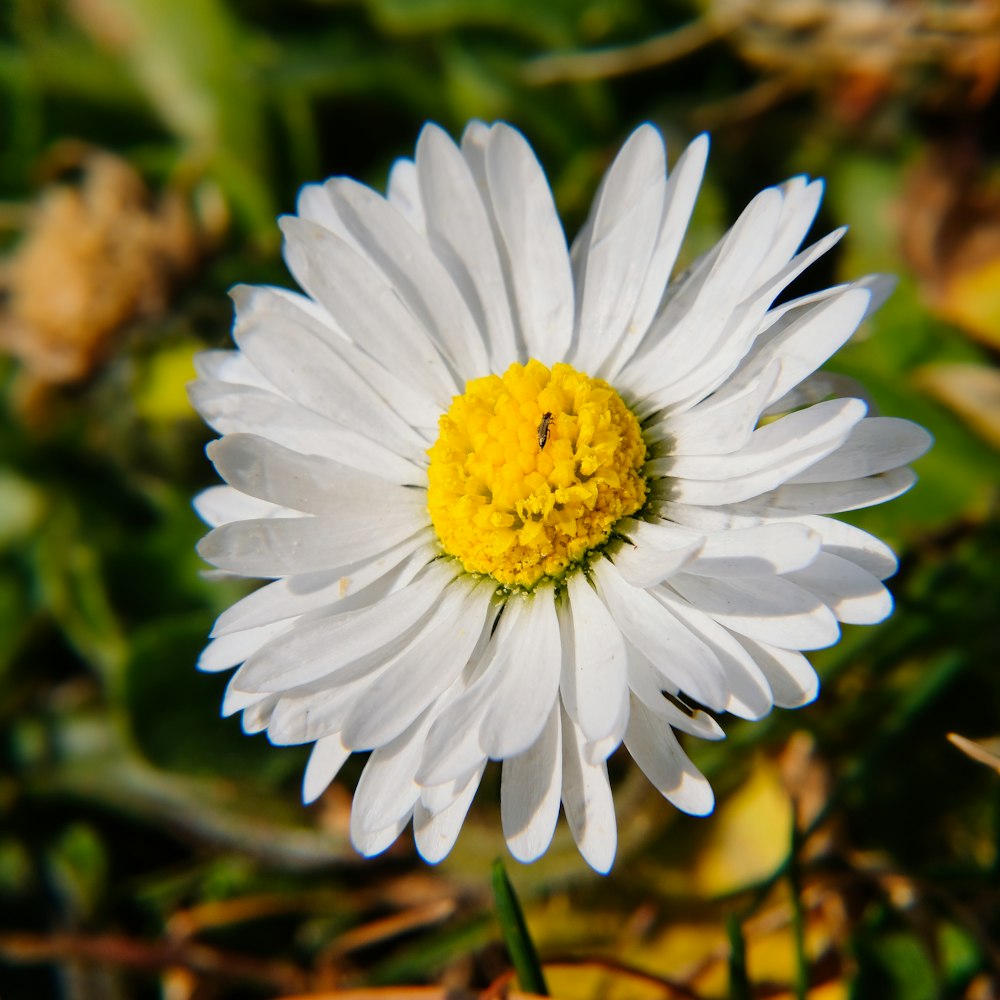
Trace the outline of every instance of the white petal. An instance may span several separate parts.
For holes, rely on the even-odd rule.
[[[654,512],[664,519],[706,534],[755,527],[772,520],[789,520],[790,516],[787,512],[782,516],[770,517],[758,512],[756,507],[751,504],[741,504],[719,507],[711,507],[678,503],[661,499],[654,504]],[[656,483],[651,492],[656,492]]]
[[[861,400],[846,399],[828,401],[789,415],[754,432],[748,444],[738,454],[723,456],[682,456],[655,460],[647,465],[651,474],[664,474],[671,477],[671,498],[678,502],[713,506],[739,502],[773,490],[799,472],[841,445],[855,424],[863,418],[867,408]]]
[[[825,514],[838,513],[879,504],[903,494],[915,484],[917,477],[909,468],[899,468],[875,476],[835,483],[811,484],[786,484],[760,498],[759,511],[777,515],[802,514]]]
[[[564,360],[571,343],[574,305],[572,276],[567,245],[548,183],[535,155],[520,132],[500,122],[490,130],[485,161],[492,212],[505,249],[521,331],[528,355],[549,365]]]
[[[734,382],[739,385],[758,379],[776,360],[780,361],[780,374],[766,403],[770,403],[780,398],[822,364],[849,339],[865,315],[871,298],[870,290],[862,287],[852,286],[798,313],[789,313],[787,324],[783,321],[775,326],[781,329],[757,352],[750,356],[734,377]]]
[[[479,119],[470,119],[463,130],[459,145],[463,157],[480,192],[489,212],[488,197],[488,180],[486,163],[487,149],[493,126]]]
[[[620,725],[627,710],[627,687],[625,675],[625,644],[619,629],[605,606],[582,573],[574,573],[567,578],[568,605],[559,608],[564,624],[563,657],[560,692],[567,709],[580,726],[588,741],[599,741],[611,736],[621,737]]]
[[[714,796],[707,780],[694,766],[681,748],[670,727],[654,714],[638,699],[632,698],[629,726],[625,738],[625,743],[631,755],[658,791],[678,808],[692,815],[707,815],[714,808]]]
[[[529,596],[514,595],[507,599],[489,642],[464,690],[440,713],[428,736],[425,760],[417,776],[423,785],[434,785],[464,777],[477,767],[485,755],[500,758],[525,751],[537,740],[558,694],[561,659],[559,628],[551,587],[540,587]]]
[[[337,734],[317,740],[313,747],[304,773],[302,795],[305,805],[314,802],[327,788],[350,755],[350,751],[345,747]]]
[[[694,139],[685,150],[669,174],[664,195],[664,206],[658,236],[632,317],[625,334],[603,372],[606,378],[613,378],[627,362],[641,342],[652,321],[662,299],[677,258],[695,203],[704,172],[709,148],[709,138],[706,133]]]
[[[723,455],[738,451],[746,445],[758,421],[766,400],[778,378],[780,364],[775,362],[758,380],[747,383],[734,393],[715,393],[691,409],[680,413],[669,413],[651,426],[650,431],[664,435],[669,443],[670,455]]]
[[[627,673],[632,695],[642,701],[646,707],[670,726],[677,730],[699,738],[716,741],[725,738],[725,733],[713,717],[706,711],[690,707],[678,698],[676,692],[670,691],[676,700],[665,697],[661,676],[649,661],[633,647],[629,646]],[[592,761],[597,759],[590,755]]]
[[[526,605],[516,652],[508,658],[490,710],[483,722],[480,733],[480,745],[484,753],[497,760],[521,753],[537,740],[557,696],[561,664],[561,648],[559,626],[551,588],[542,586],[535,589],[525,601]]]
[[[198,669],[205,672],[218,672],[227,670],[243,662],[275,637],[284,633],[290,629],[293,623],[286,621],[280,621],[213,639],[202,652],[197,663]]]
[[[296,214],[304,220],[318,224],[350,242],[358,249],[356,241],[347,231],[329,197],[324,183],[309,183],[301,187],[296,199]]]
[[[884,417],[873,417],[861,421],[853,430],[846,442],[833,453],[797,475],[789,483],[821,483],[845,481],[882,473],[911,462],[927,451],[933,441],[931,435],[921,427],[908,420]]]
[[[807,182],[806,178],[801,176],[790,179],[781,186],[783,196],[782,213],[768,252],[761,262],[752,284],[764,284],[783,268],[802,243],[815,218],[822,196],[824,185],[822,180]]]
[[[725,360],[733,350],[725,344],[719,347],[731,315],[749,291],[748,284],[760,263],[762,253],[768,245],[780,217],[783,197],[777,189],[769,187],[752,200],[731,229],[708,257],[707,262],[682,284],[657,318],[651,333],[654,338],[663,331],[662,339],[651,341],[652,347],[637,354],[622,374],[623,384],[639,396],[656,395],[661,406],[664,402],[659,395],[664,389],[664,372],[670,373],[668,385],[682,385],[691,373],[703,371],[703,360],[714,352]],[[691,386],[670,391],[674,399],[691,392]],[[696,383],[703,384],[705,375],[699,374]]]
[[[291,692],[273,695],[278,700],[267,727],[269,740],[276,746],[296,745],[313,742],[324,737],[340,734],[347,714],[358,697],[364,692],[372,676],[377,676],[379,667],[375,663],[368,673],[343,681],[336,677],[326,685],[319,684],[293,688]],[[236,685],[240,683],[239,673],[232,678]]]
[[[813,667],[802,653],[758,642],[745,636],[736,635],[737,640],[748,651],[765,675],[771,688],[775,706],[783,708],[798,708],[814,700],[819,690],[819,679]]]
[[[723,481],[748,476],[781,463],[791,463],[802,453],[810,453],[817,449],[834,447],[831,442],[844,440],[867,411],[866,403],[857,399],[838,399],[819,403],[787,415],[755,430],[742,448],[732,453],[723,455],[691,455],[669,456],[647,463],[647,469],[655,474],[663,473],[675,477],[704,480]]]
[[[195,370],[200,380],[222,381],[228,384],[252,387],[274,392],[277,388],[249,359],[245,354],[237,350],[210,350],[197,353],[193,359]]]
[[[787,317],[789,313],[801,313],[805,307],[832,298],[848,288],[865,289],[871,294],[863,319],[877,311],[888,299],[898,283],[898,278],[892,275],[872,274],[848,283],[837,284],[822,290],[787,300],[769,311],[761,327],[761,344],[766,343],[770,338],[769,328]],[[846,233],[848,227],[843,227],[838,233]]]
[[[742,718],[759,719],[768,713],[772,706],[771,691],[764,676],[754,661],[728,631],[705,614],[673,595],[658,591],[657,595],[687,627],[715,652],[725,672],[729,696],[724,709]]]
[[[879,309],[892,295],[899,283],[898,275],[891,274],[880,274],[876,273],[865,276],[852,283],[857,286],[867,288],[871,292],[871,297],[866,318]]]
[[[202,558],[218,567],[240,575],[271,578],[344,566],[376,556],[424,528],[427,521],[426,504],[421,502],[424,492],[413,490],[413,499],[402,502],[394,496],[385,504],[380,491],[372,495],[355,497],[336,514],[312,517],[286,518],[260,518],[235,522],[217,527],[200,541],[198,551]]]
[[[623,735],[628,719],[628,704],[627,702],[621,721],[615,725],[621,730],[615,735],[596,741],[590,741],[585,744],[584,751],[587,760],[594,764],[606,761],[618,748],[621,744]]]
[[[781,416],[790,412],[830,398],[839,397],[850,397],[862,399],[868,404],[870,413],[877,413],[877,406],[860,381],[847,376],[821,369],[808,376],[779,399],[769,403],[761,412],[760,416],[768,418]]]
[[[468,782],[468,778],[464,777],[457,780],[450,781],[437,785],[431,785],[421,784],[420,793],[420,802],[430,813],[435,814],[450,807],[461,794]],[[473,773],[481,775],[486,768],[487,762],[484,757],[480,762],[478,769]]]
[[[647,588],[668,578],[695,559],[704,544],[704,536],[685,528],[662,521],[644,521],[628,518],[616,524],[616,531],[626,538],[609,549],[612,560],[624,579],[634,587]]]
[[[231,679],[227,685],[222,704],[222,717],[227,718],[236,713],[260,704],[266,701],[270,702],[272,706],[276,704],[275,696],[267,694],[241,692],[234,687]]]
[[[450,852],[456,841],[465,818],[479,785],[484,770],[481,766],[456,792],[449,803],[437,811],[431,812],[421,800],[415,807],[413,821],[416,847],[422,858],[430,864],[437,864]]]
[[[345,722],[343,736],[346,745],[360,749],[378,746],[392,739],[405,728],[449,687],[465,667],[481,635],[493,589],[488,583],[477,585],[463,576],[452,583],[441,602],[406,647],[370,685],[354,705]]]
[[[787,578],[815,594],[828,605],[840,621],[855,624],[874,624],[882,621],[892,613],[893,602],[891,595],[878,579],[854,563],[824,551],[812,565],[802,570],[788,574]]]
[[[269,696],[253,704],[244,708],[241,721],[243,732],[249,736],[263,731],[269,724],[272,713],[277,703],[277,696]]]
[[[485,336],[493,371],[504,371],[518,356],[509,298],[497,248],[486,209],[465,159],[450,138],[437,126],[427,124],[421,132],[416,151],[416,163],[421,199],[426,214],[428,238],[434,252],[448,270]]]
[[[899,566],[896,556],[888,546],[876,537],[852,525],[829,517],[805,516],[796,520],[821,536],[824,551],[852,561],[879,579],[884,579],[894,574]]]
[[[719,332],[714,337],[695,334],[697,340],[684,351],[685,340],[678,338],[663,343],[662,347],[652,346],[640,353],[639,362],[630,371],[633,379],[659,365],[672,374],[666,383],[649,389],[638,408],[642,416],[664,408],[672,412],[681,412],[710,397],[723,400],[766,377],[766,368],[745,378],[738,369],[747,366],[743,359],[761,337],[761,331],[768,328],[775,310],[767,311],[775,297],[796,277],[840,239],[845,229],[830,234],[797,255],[765,285],[756,288],[736,305],[724,323],[720,319]],[[675,312],[694,301],[694,293],[684,289],[670,302]],[[698,321],[698,309],[692,313],[692,321]],[[675,325],[672,333],[680,332]],[[668,349],[675,352],[667,357]]]
[[[697,557],[684,567],[686,573],[711,577],[756,576],[786,573],[806,567],[814,561],[822,548],[821,536],[804,525],[788,522],[770,524],[709,534]]]
[[[617,832],[614,805],[605,762],[591,763],[585,752],[583,734],[567,714],[562,716],[562,756],[563,760],[562,789],[563,806],[571,833],[585,861],[599,873],[606,874],[612,867],[617,847]]]
[[[416,721],[411,727],[392,741],[374,751],[365,766],[354,795],[351,819],[352,834],[356,830],[372,833],[388,827],[401,817],[410,815],[421,791],[413,779],[422,753],[424,738],[430,723],[429,717],[425,716]]]
[[[782,577],[770,578],[765,588],[755,578],[712,579],[680,574],[664,585],[672,588],[693,605],[732,631],[786,648],[813,649],[832,645],[839,637],[839,627],[828,607],[810,592]],[[718,706],[699,698],[707,707],[714,708]]]
[[[559,706],[556,702],[537,742],[524,753],[504,759],[501,783],[501,814],[503,831],[509,850],[516,859],[525,863],[533,861],[543,854],[551,842],[558,817],[562,786],[562,742]]]
[[[400,486],[321,456],[304,455],[255,434],[235,433],[210,443],[206,451],[222,478],[239,491],[291,509],[316,514],[340,514],[354,498],[378,497],[378,506],[372,513],[377,518],[379,507],[383,512],[394,506],[412,507],[415,496],[424,497],[423,491]],[[415,469],[422,486],[427,476]]]
[[[367,356],[316,314],[318,307],[307,299],[274,289],[239,286],[230,292],[238,311],[233,334],[243,353],[268,374],[286,398],[378,441],[398,454],[417,460],[427,444],[413,426],[433,426],[441,409],[427,394],[415,391]]]
[[[243,432],[259,435],[299,453],[321,456],[352,467],[397,484],[426,484],[426,473],[418,455],[408,448],[411,458],[405,458],[372,438],[337,424],[323,416],[273,393],[251,387],[237,387],[217,381],[199,381],[189,387],[189,395],[204,420],[219,433],[226,435]]]
[[[406,815],[381,830],[375,831],[369,831],[354,827],[352,814],[351,837],[352,846],[362,855],[366,857],[373,857],[387,850],[398,838],[409,821],[410,816]]]
[[[412,160],[402,158],[395,161],[389,173],[387,188],[387,198],[408,220],[416,230],[423,233],[426,229],[426,221],[420,195],[419,184],[415,164]]]
[[[838,241],[846,230],[842,229],[830,234],[798,255],[767,285],[742,302],[733,313],[723,338],[691,373],[676,383],[650,395],[641,408],[646,413],[659,407],[675,411],[682,411],[708,398],[724,398],[743,391],[747,385],[768,377],[768,370],[778,365],[779,380],[771,384],[762,412],[768,413],[777,387],[788,383],[781,369],[779,357],[765,352],[766,345],[786,324],[772,322],[775,313],[784,314],[785,305],[765,311],[778,293],[814,260]],[[831,299],[849,286],[839,286],[821,297]],[[806,311],[790,313],[785,322],[789,323]],[[761,368],[753,367],[759,354]]]
[[[208,487],[194,498],[193,505],[197,514],[208,524],[213,527],[248,519],[281,516],[290,516],[295,513],[270,503],[240,492],[229,486],[220,486]]]
[[[625,637],[641,651],[668,680],[710,708],[721,710],[727,701],[723,669],[713,651],[699,640],[647,591],[633,587],[625,582],[612,564],[606,560],[597,560],[592,569],[599,593]]]
[[[294,617],[320,609],[343,610],[371,603],[408,582],[413,575],[437,556],[437,547],[429,544],[433,529],[429,528],[373,558],[330,571],[284,577],[262,587],[238,601],[220,615],[212,631],[214,637]]]
[[[459,374],[461,381],[487,373],[489,364],[485,347],[473,316],[446,269],[431,252],[426,240],[394,207],[369,188],[346,178],[338,178],[326,183],[327,192],[342,221],[367,255],[389,280],[395,292],[418,320]]]
[[[625,333],[638,303],[660,229],[666,185],[666,161],[662,138],[655,128],[646,124],[632,133],[610,168],[596,197],[587,229],[587,244],[578,252],[577,303],[574,364],[585,371],[597,371]]]
[[[338,326],[350,334],[351,340],[399,377],[411,379],[441,407],[446,407],[457,387],[427,331],[406,308],[394,291],[391,281],[347,242],[321,226],[293,216],[285,216],[280,223],[285,236],[284,255],[289,268],[302,288],[323,305]]]
[[[372,606],[301,623],[287,636],[263,649],[241,668],[239,686],[246,691],[284,691],[325,678],[353,664],[348,674],[360,674],[370,658],[382,664],[407,643],[410,633],[437,602],[443,590],[454,576],[452,568],[433,564],[413,583]]]
[[[480,684],[457,685],[458,694],[444,706],[428,736],[423,761],[417,773],[417,780],[425,790],[455,782],[463,783],[470,775],[485,764],[487,756],[480,747],[479,730],[484,716],[489,708],[489,696],[493,688],[483,683],[483,675],[477,675]],[[497,629],[502,629],[506,616],[501,616]],[[493,662],[492,657],[487,657],[487,665]]]

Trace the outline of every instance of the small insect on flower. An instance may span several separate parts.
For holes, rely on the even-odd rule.
[[[545,412],[542,416],[540,423],[537,430],[537,436],[539,449],[543,450],[548,439],[553,416],[552,412]]]

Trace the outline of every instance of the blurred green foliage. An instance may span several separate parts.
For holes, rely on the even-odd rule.
[[[585,869],[562,826],[546,859],[513,873],[554,995],[591,996],[950,998],[1000,997],[999,777],[946,743],[948,731],[984,739],[1000,732],[998,479],[997,410],[947,409],[928,393],[923,375],[956,361],[996,376],[996,342],[945,320],[907,219],[931,210],[907,180],[933,150],[973,150],[988,181],[1000,176],[991,64],[967,77],[976,23],[922,54],[912,31],[905,52],[888,21],[873,28],[885,47],[876,66],[830,56],[852,6],[812,0],[803,23],[789,21],[780,2],[751,12],[734,2],[583,0],[9,0],[0,9],[0,246],[15,248],[29,202],[54,175],[68,139],[125,156],[156,190],[181,191],[199,226],[216,229],[167,309],[126,325],[108,356],[77,384],[27,388],[23,365],[0,358],[5,403],[0,418],[0,998],[269,997],[363,984],[439,983],[473,991],[509,974],[488,891],[490,862],[501,851],[495,775],[489,774],[453,857],[432,872],[402,842],[380,861],[360,861],[347,843],[343,786],[308,811],[297,802],[303,752],[272,748],[217,715],[224,679],[196,673],[193,663],[215,616],[246,588],[204,578],[193,546],[202,532],[189,498],[213,479],[200,451],[208,436],[184,400],[192,353],[228,342],[227,288],[236,281],[285,283],[274,215],[291,210],[300,184],[342,172],[379,186],[428,118],[457,133],[469,117],[506,118],[527,133],[548,171],[571,235],[621,139],[643,119],[660,125],[673,155],[703,127],[713,130],[713,154],[686,250],[689,259],[712,244],[755,191],[801,170],[828,179],[821,226],[852,225],[844,242],[796,291],[874,271],[900,274],[899,290],[831,367],[864,383],[883,412],[918,420],[933,431],[938,446],[916,466],[923,480],[905,499],[851,517],[901,552],[896,615],[877,629],[846,629],[842,644],[815,657],[826,687],[817,704],[755,724],[732,723],[726,743],[689,748],[720,792],[718,813],[705,821],[676,815],[625,762],[612,761],[621,832],[619,862],[606,880]],[[961,222],[926,217],[933,244],[961,239]],[[799,832],[787,850],[794,798]],[[910,5],[873,5],[882,18]]]

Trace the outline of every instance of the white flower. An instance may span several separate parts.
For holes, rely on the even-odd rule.
[[[708,138],[697,137],[667,176],[662,136],[648,124],[634,132],[606,174],[586,224],[569,251],[545,176],[525,139],[513,127],[473,122],[458,147],[435,125],[423,129],[414,158],[394,165],[386,198],[345,177],[303,188],[296,215],[282,219],[287,264],[306,294],[265,287],[236,288],[235,350],[203,354],[191,393],[199,412],[222,436],[208,451],[225,483],[200,495],[197,510],[213,526],[199,552],[223,572],[274,580],[221,615],[199,665],[210,672],[236,667],[223,706],[276,744],[314,743],[303,783],[306,802],[318,797],[352,751],[373,750],[354,796],[352,842],[367,856],[385,850],[412,819],[418,850],[431,863],[444,858],[454,843],[488,760],[502,760],[501,815],[509,850],[526,862],[547,850],[561,806],[584,859],[602,873],[614,862],[617,829],[605,760],[622,742],[661,794],[687,813],[706,814],[713,806],[712,790],[681,748],[674,730],[713,740],[724,734],[708,710],[752,719],[814,699],[818,679],[802,652],[836,643],[840,622],[875,623],[889,614],[892,600],[880,581],[897,567],[893,554],[876,538],[826,515],[879,503],[907,490],[915,479],[904,465],[926,450],[930,436],[909,421],[868,416],[860,398],[827,398],[833,382],[813,374],[885,295],[892,282],[875,276],[773,306],[783,289],[841,237],[842,229],[799,252],[823,188],[800,177],[759,193],[715,248],[671,281],[706,161]]]

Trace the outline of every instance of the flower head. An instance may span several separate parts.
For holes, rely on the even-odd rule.
[[[365,855],[385,850],[412,819],[417,847],[429,862],[451,850],[488,760],[502,760],[501,815],[513,855],[530,861],[548,848],[561,806],[584,858],[602,872],[614,862],[617,829],[605,760],[622,742],[654,785],[681,810],[704,815],[714,806],[710,786],[684,753],[674,732],[720,739],[719,712],[752,719],[814,699],[817,676],[802,652],[835,643],[841,622],[873,623],[892,610],[882,581],[897,565],[884,543],[826,515],[878,503],[905,491],[915,478],[904,466],[927,448],[930,436],[908,421],[870,416],[862,399],[829,398],[832,384],[814,371],[846,341],[891,285],[876,276],[774,305],[783,289],[842,236],[840,230],[799,251],[819,204],[821,184],[797,178],[758,194],[716,248],[671,279],[705,165],[708,139],[696,138],[668,174],[661,135],[649,125],[635,131],[607,172],[586,225],[568,249],[544,175],[525,139],[512,127],[474,122],[457,145],[436,126],[423,129],[414,158],[394,165],[386,198],[345,177],[302,189],[297,215],[282,219],[286,262],[305,294],[260,287],[236,288],[235,350],[203,354],[191,398],[221,436],[208,450],[225,483],[200,495],[197,509],[212,526],[199,551],[224,572],[274,580],[222,614],[199,666],[233,673],[223,707],[278,744],[314,743],[303,784],[307,802],[319,796],[352,752],[372,750],[355,794],[351,823],[353,843]]]

